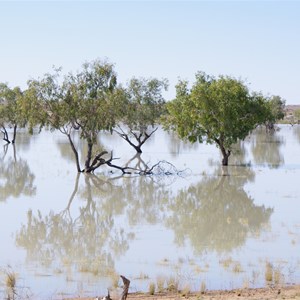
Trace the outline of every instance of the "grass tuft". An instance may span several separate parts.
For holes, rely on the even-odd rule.
[[[150,295],[154,295],[155,293],[155,283],[151,282],[149,285],[149,293]]]
[[[160,293],[164,291],[165,279],[162,277],[158,277],[156,281],[157,287],[157,291]]]
[[[266,262],[265,269],[265,280],[268,282],[272,282],[273,280],[273,266],[270,262]]]

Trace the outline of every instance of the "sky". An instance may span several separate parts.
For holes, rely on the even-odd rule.
[[[265,96],[278,95],[285,99],[287,104],[300,104],[300,1],[166,1],[0,1],[0,82],[7,82],[10,87],[19,86],[25,90],[27,80],[40,77],[53,70],[53,66],[62,67],[64,73],[79,71],[82,63],[98,59],[106,59],[115,64],[119,82],[124,84],[132,77],[144,77],[167,78],[169,82],[169,89],[165,96],[168,101],[175,97],[175,86],[179,79],[188,80],[192,85],[197,71],[203,71],[210,75],[217,76],[221,74],[244,80],[252,91],[262,92]]]

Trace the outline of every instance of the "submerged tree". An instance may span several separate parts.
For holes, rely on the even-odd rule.
[[[19,126],[24,127],[26,123],[25,120],[20,113],[19,106],[19,102],[22,101],[23,93],[19,87],[16,87],[12,89],[5,83],[1,83],[0,86],[0,124],[1,130],[3,134],[3,140],[9,143],[15,143],[16,137],[17,127]],[[13,128],[13,134],[12,139],[10,139],[7,131],[7,127]]]
[[[168,88],[167,80],[149,79],[143,79],[132,78],[124,92],[124,99],[121,122],[114,130],[117,134],[133,147],[138,153],[142,153],[142,146],[152,135],[158,128],[157,126],[157,122],[164,110],[165,101],[162,95],[162,91]]]
[[[285,115],[285,100],[283,99],[279,96],[273,96],[268,99],[267,100],[266,105],[268,106],[268,110],[269,112],[267,117],[266,118],[265,125],[268,132],[273,132],[275,129],[275,125],[278,121],[283,119]]]
[[[204,142],[217,145],[221,151],[223,157],[222,162],[223,165],[228,165],[228,160],[231,153],[232,146],[239,140],[243,140],[256,126],[265,122],[268,112],[268,108],[266,104],[266,100],[261,94],[250,94],[248,88],[242,81],[226,76],[221,76],[217,79],[202,72],[196,73],[196,81],[190,90],[187,81],[180,81],[176,87],[176,98],[167,105],[168,114],[163,120],[166,129],[170,129],[176,131],[181,138],[186,138],[191,142]]]
[[[92,172],[102,165],[112,160],[112,157],[105,159],[104,155],[108,153],[102,149],[96,149],[97,139],[98,135],[101,130],[107,130],[112,131],[120,112],[120,106],[118,102],[121,98],[116,87],[117,82],[113,64],[106,62],[102,62],[97,60],[90,63],[86,63],[82,66],[82,70],[75,74],[69,74],[62,79],[60,77],[60,69],[54,74],[46,74],[42,80],[30,80],[28,92],[34,104],[33,107],[37,104],[42,112],[36,118],[40,124],[47,125],[52,129],[57,129],[67,137],[75,157],[78,172]],[[87,151],[84,168],[81,168],[80,163],[79,154],[74,142],[74,132],[78,132],[80,136],[87,144]]]

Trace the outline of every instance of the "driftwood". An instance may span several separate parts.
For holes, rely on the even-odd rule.
[[[125,277],[121,275],[120,276],[122,279],[124,285],[123,288],[122,294],[120,300],[126,300],[128,293],[130,282],[130,280],[129,280]]]
[[[127,279],[127,278],[122,275],[120,275],[120,276],[122,280],[124,285],[123,286],[122,294],[121,295],[119,299],[117,300],[126,300],[128,293],[130,282],[131,281]],[[104,298],[96,297],[95,300],[113,300],[110,296],[109,289],[108,292],[107,296],[103,297]]]

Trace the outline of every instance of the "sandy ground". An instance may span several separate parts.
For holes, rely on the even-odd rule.
[[[164,293],[151,295],[144,293],[145,294],[135,293],[129,293],[127,299],[128,300],[171,300],[186,299],[195,300],[222,299],[226,300],[233,299],[268,300],[279,299],[284,299],[288,300],[295,299],[300,299],[300,285],[292,285],[294,286],[280,287],[265,288],[255,289],[240,289],[228,291],[208,291],[204,293],[191,293],[185,296],[179,293],[174,294],[170,293]],[[96,297],[88,298],[81,297],[83,298],[67,298],[64,300],[93,300],[97,299]],[[102,297],[98,298],[102,300]]]

